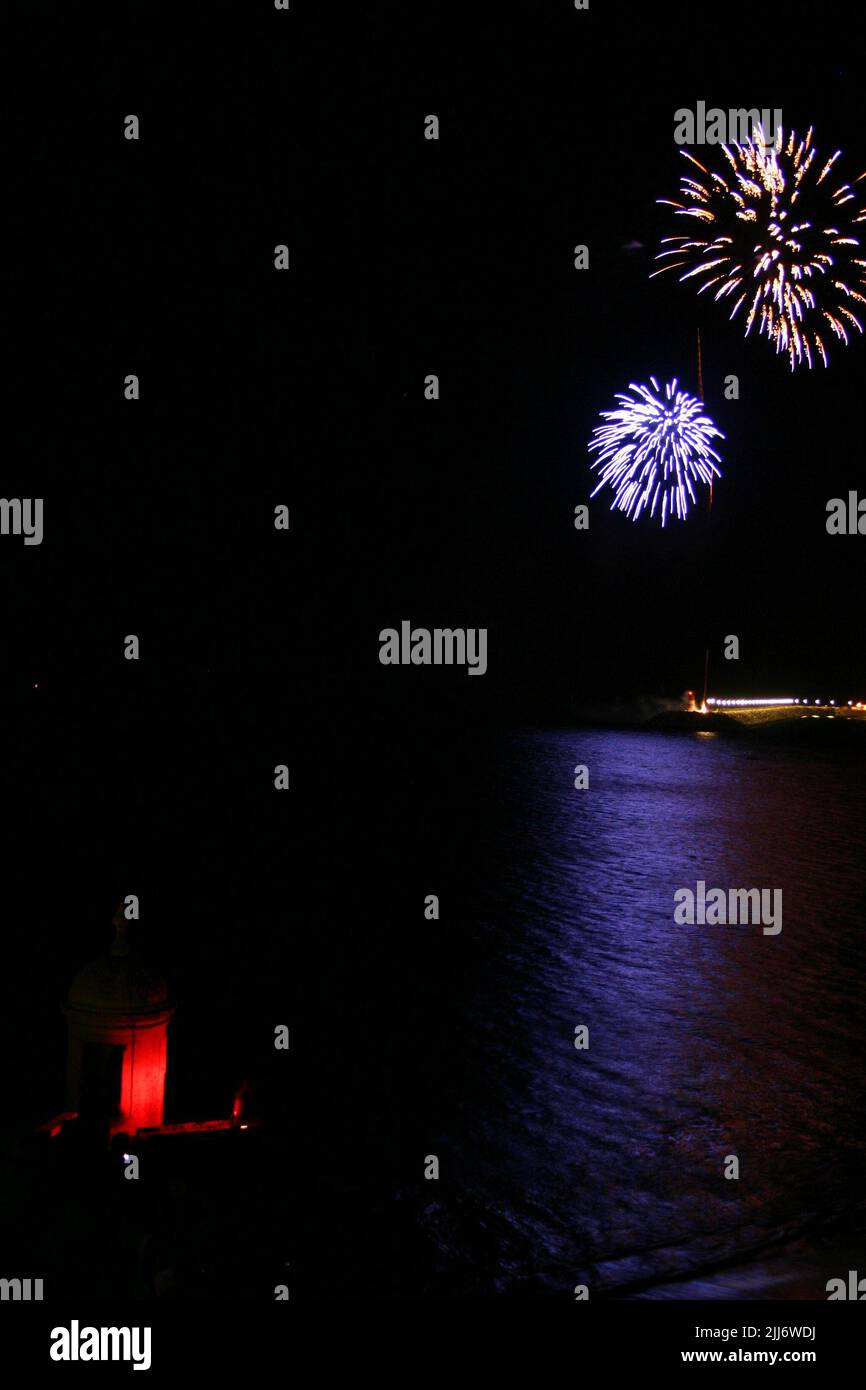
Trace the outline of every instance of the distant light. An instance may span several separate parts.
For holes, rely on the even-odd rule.
[[[239,1126],[239,1129],[244,1130],[248,1129],[248,1124],[244,1123]]]
[[[792,697],[724,698],[708,697],[706,704],[720,707],[788,707],[798,702]]]
[[[725,708],[781,708],[802,704],[807,706],[813,703],[816,708],[836,707],[836,699],[826,701],[821,697],[813,699],[804,697],[756,697],[752,698],[740,697],[707,697],[706,708],[720,709]],[[856,702],[849,700],[847,706],[859,710],[866,708],[866,702],[862,701]]]

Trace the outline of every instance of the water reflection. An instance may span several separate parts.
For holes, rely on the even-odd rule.
[[[845,762],[773,746],[755,756],[744,742],[653,734],[544,731],[515,738],[503,759],[473,846],[484,868],[476,919],[489,967],[461,1027],[466,1068],[462,1094],[465,1214],[473,1222],[493,1213],[500,1224],[498,1288],[530,1281],[558,1289],[584,1275],[595,1287],[617,1289],[762,1249],[772,1239],[794,1237],[851,1209],[862,1157],[864,1020],[859,1004],[864,976],[863,902],[866,897],[866,810],[861,772]],[[755,926],[674,926],[674,892],[699,880],[717,886],[782,888],[785,928],[775,937]],[[590,767],[590,789],[575,791],[572,770],[580,763]],[[437,1218],[430,1225],[434,1240],[460,1239]],[[726,1155],[739,1158],[740,1180],[723,1178]],[[589,1050],[574,1048],[575,1026],[589,1027]]]

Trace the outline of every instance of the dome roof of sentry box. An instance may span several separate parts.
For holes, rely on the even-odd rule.
[[[171,1009],[166,981],[133,953],[129,942],[127,923],[118,913],[115,918],[115,939],[110,952],[94,960],[79,971],[70,986],[66,1008],[93,1014],[118,1014],[144,1016],[161,1013]]]

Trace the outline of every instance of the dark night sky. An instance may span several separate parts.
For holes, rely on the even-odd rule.
[[[48,538],[40,550],[3,543],[5,679],[21,687],[38,678],[65,699],[128,675],[116,661],[118,630],[146,632],[152,679],[174,691],[207,672],[242,685],[253,671],[341,697],[368,681],[375,701],[404,700],[407,682],[377,668],[378,630],[408,617],[420,625],[489,626],[490,673],[470,694],[487,708],[542,718],[561,701],[615,692],[673,694],[700,680],[704,645],[717,653],[715,690],[862,696],[866,673],[852,605],[859,541],[825,535],[825,501],[858,485],[863,341],[833,352],[831,370],[790,375],[763,340],[750,341],[673,279],[648,282],[652,255],[670,220],[654,199],[676,193],[680,161],[672,139],[674,109],[694,103],[779,106],[796,129],[813,120],[819,144],[858,148],[858,98],[842,49],[795,43],[770,67],[733,21],[685,29],[666,11],[602,5],[581,16],[564,7],[543,17],[460,22],[460,42],[442,16],[400,18],[386,5],[341,21],[339,46],[311,11],[292,13],[292,40],[272,43],[270,18],[252,20],[246,49],[228,61],[219,9],[205,44],[176,33],[171,43],[140,6],[137,27],[104,30],[69,91],[61,131],[36,74],[17,111],[23,190],[16,213],[19,314],[6,494],[45,494]],[[694,388],[696,327],[703,327],[706,403],[727,437],[713,514],[661,533],[594,504],[589,535],[572,531],[572,510],[591,490],[585,445],[599,413],[630,380],[674,374]],[[113,124],[120,109],[140,111],[147,133],[139,145],[118,144]],[[268,511],[282,499],[293,505],[290,546],[268,534]],[[135,368],[145,383],[140,406],[120,401],[117,380]],[[271,246],[289,242],[294,269],[283,279],[271,271]],[[740,665],[721,664],[721,639],[731,631],[741,637]],[[438,145],[420,139],[420,119],[433,110],[443,123]],[[426,372],[439,373],[443,399],[428,405],[420,393]],[[590,271],[572,269],[574,243],[590,246]],[[739,375],[741,400],[722,399],[724,375]],[[418,698],[443,698],[433,672]]]
[[[781,107],[795,129],[814,122],[820,149],[841,145],[866,160],[860,65],[840,7],[786,5],[783,19],[742,5],[683,21],[684,6],[492,7],[347,6],[340,14],[299,0],[287,17],[263,7],[203,5],[186,31],[133,4],[80,41],[75,16],[38,11],[9,124],[13,296],[3,495],[45,497],[44,545],[0,540],[5,785],[12,816],[6,903],[31,966],[44,952],[29,926],[41,920],[52,950],[32,1028],[51,1013],[70,970],[102,947],[117,897],[140,882],[190,997],[194,981],[231,972],[226,1001],[271,987],[279,1008],[314,975],[294,972],[292,947],[307,932],[328,949],[331,908],[353,927],[353,879],[332,902],[343,853],[316,832],[312,807],[346,799],[368,836],[384,843],[401,807],[377,780],[398,717],[422,728],[558,716],[569,701],[678,693],[701,680],[704,646],[712,645],[716,692],[866,696],[866,663],[855,596],[864,540],[826,536],[825,502],[863,484],[861,397],[866,341],[832,352],[831,370],[791,375],[764,340],[750,341],[673,280],[647,280],[658,238],[668,225],[655,200],[677,190],[674,110],[696,104]],[[727,437],[713,512],[662,532],[593,504],[589,534],[573,531],[573,509],[591,491],[586,444],[599,412],[629,380],[675,374],[693,388],[697,325],[703,327],[706,404]],[[387,671],[378,665],[378,631],[408,618],[419,625],[489,628],[489,673]],[[302,799],[274,812],[271,768],[289,761]],[[291,535],[273,532],[272,508],[291,505]],[[739,666],[720,661],[726,633],[741,638]],[[141,663],[121,659],[124,634],[141,635]],[[423,117],[434,111],[442,123],[439,143],[423,140]],[[126,113],[141,114],[141,142],[121,138]],[[292,271],[274,273],[273,246],[291,246]],[[142,401],[124,403],[121,382],[140,373]],[[424,402],[423,377],[440,375],[442,400]],[[722,378],[739,375],[741,401],[723,401]],[[590,271],[572,269],[574,244],[590,246]]]

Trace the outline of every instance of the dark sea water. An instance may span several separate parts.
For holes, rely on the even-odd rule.
[[[592,1295],[824,1299],[826,1279],[845,1274],[859,1247],[865,1273],[863,1181],[866,1128],[866,933],[866,788],[861,761],[829,740],[819,748],[699,735],[559,730],[532,731],[476,746],[459,782],[454,767],[443,771],[430,823],[415,826],[417,857],[406,880],[442,886],[442,920],[431,927],[426,960],[410,954],[392,999],[377,1004],[394,1031],[372,1025],[378,1079],[370,1091],[370,1139],[396,1162],[375,1238],[394,1243],[395,1292],[468,1297],[493,1293],[566,1294],[583,1281]],[[709,887],[782,889],[783,931],[764,936],[760,925],[675,926],[674,893],[701,880]],[[440,1181],[396,1181],[401,1163],[421,1168],[418,1148],[440,1158]],[[577,763],[590,767],[590,790],[572,787]],[[574,1049],[575,1026],[589,1026],[590,1049]],[[739,1180],[723,1178],[726,1155],[739,1158]],[[401,1283],[398,1271],[417,1256],[418,1270]]]
[[[21,888],[21,997],[5,1010],[11,1048],[29,1064],[13,1068],[9,1126],[38,1122],[61,1106],[65,1041],[60,1005],[73,972],[108,944],[111,901],[105,888],[85,915],[87,885],[110,883],[115,861],[145,889],[154,923],[153,952],[173,981],[179,1005],[170,1045],[168,1119],[226,1115],[235,1085],[247,1074],[281,1161],[266,1168],[271,1228],[306,1297],[391,1299],[568,1298],[584,1282],[592,1297],[825,1299],[827,1280],[866,1270],[866,1010],[866,780],[862,748],[819,720],[797,740],[566,728],[503,734],[454,722],[444,733],[410,710],[404,719],[359,720],[357,731],[328,718],[296,758],[301,814],[275,821],[268,782],[223,826],[226,796],[204,803],[192,739],[188,781],[177,787],[157,763],[149,853],[125,866],[122,818],[113,840],[89,850],[93,822],[71,813],[71,795],[35,801],[26,829],[34,844],[70,845],[64,866],[80,918],[47,917],[53,949],[47,951],[29,882]],[[673,894],[702,880],[710,887],[782,889],[782,933],[764,936],[760,926],[676,926]],[[273,1021],[293,1023],[291,1069],[273,1063]],[[574,790],[575,765],[589,767],[590,789]],[[427,894],[440,896],[439,920],[424,918]],[[574,1049],[575,1026],[589,1027],[590,1049]],[[423,1178],[427,1155],[439,1157],[439,1181]],[[722,1176],[728,1154],[739,1157],[739,1180]],[[10,1179],[9,1220],[25,1208]],[[272,742],[262,736],[259,760],[267,766]],[[248,782],[244,749],[236,784]],[[322,787],[321,814],[309,788]]]

